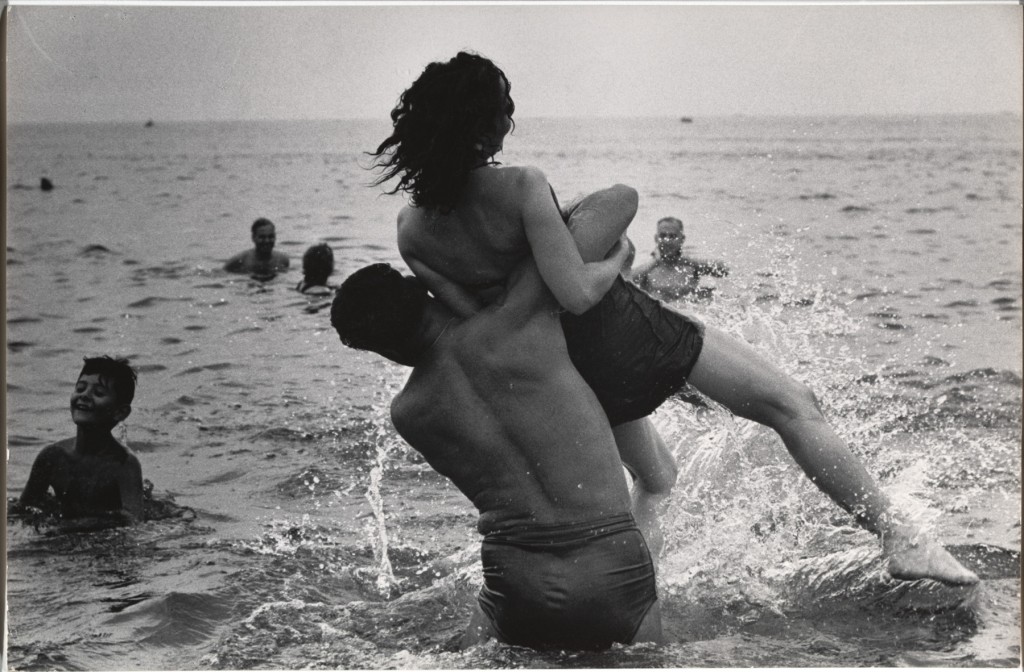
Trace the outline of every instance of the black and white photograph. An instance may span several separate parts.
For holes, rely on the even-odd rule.
[[[2,11],[5,47],[6,563],[5,670],[84,670],[776,668],[1020,668],[1024,10],[1019,3],[351,2],[13,1]]]

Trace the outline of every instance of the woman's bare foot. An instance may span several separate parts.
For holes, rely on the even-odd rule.
[[[894,579],[905,580],[930,579],[953,585],[974,585],[980,580],[975,573],[966,568],[937,542],[918,530],[910,526],[903,526],[896,531],[883,536],[883,553],[888,559],[888,572]]]

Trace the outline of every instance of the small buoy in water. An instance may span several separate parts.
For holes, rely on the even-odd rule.
[[[53,190],[54,186],[51,180],[43,176],[40,181],[40,189],[43,191],[48,191]]]

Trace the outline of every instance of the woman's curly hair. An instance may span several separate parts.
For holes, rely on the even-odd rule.
[[[398,105],[391,111],[394,132],[369,154],[376,158],[372,168],[382,168],[382,174],[373,184],[377,186],[395,177],[399,178],[397,186],[387,193],[408,192],[414,206],[440,209],[443,213],[450,211],[458,200],[471,170],[492,157],[500,146],[496,126],[503,115],[512,116],[514,105],[509,94],[511,88],[501,69],[487,58],[467,52],[460,52],[448,62],[431,62],[412,85],[401,94]]]

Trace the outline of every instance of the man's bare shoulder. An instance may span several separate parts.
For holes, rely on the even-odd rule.
[[[251,265],[251,258],[254,253],[252,250],[246,250],[235,255],[228,259],[224,266],[225,270],[240,272],[247,270]]]
[[[415,369],[403,388],[393,397],[390,407],[390,414],[393,425],[398,433],[411,444],[415,444],[420,431],[424,425],[424,403],[436,392],[429,386],[429,377],[418,376]]]

